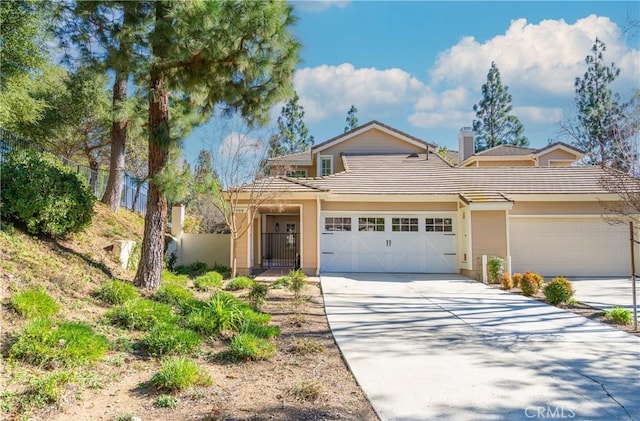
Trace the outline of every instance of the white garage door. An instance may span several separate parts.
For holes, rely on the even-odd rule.
[[[455,214],[421,215],[391,215],[322,213],[321,221],[321,272],[385,272],[408,273],[458,273],[458,264],[456,252],[457,246],[455,226]]]
[[[562,275],[567,276],[616,276],[628,274],[630,270],[630,253],[628,225],[611,225],[598,218],[555,218],[551,219],[533,218],[511,218],[509,222],[510,232],[510,244],[513,272],[520,272],[530,270],[548,276]]]

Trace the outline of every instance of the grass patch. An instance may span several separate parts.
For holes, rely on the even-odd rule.
[[[290,389],[289,393],[294,399],[305,402],[313,402],[319,399],[322,393],[322,386],[320,382],[314,381],[309,382],[305,382],[298,384]]]
[[[168,324],[175,322],[178,318],[174,313],[170,306],[147,299],[143,298],[138,298],[127,301],[118,306],[112,308],[108,310],[105,316],[112,324],[131,330],[148,330],[157,324],[163,323]]]
[[[238,276],[228,281],[225,287],[226,291],[227,290],[235,291],[243,289],[250,288],[254,285],[254,280],[248,277],[244,276]]]
[[[258,337],[250,333],[241,333],[235,336],[234,336],[229,345],[229,354],[232,359],[237,360],[266,360],[272,358],[275,354],[276,349],[274,345],[266,340]]]
[[[115,279],[102,283],[96,292],[96,296],[101,300],[106,303],[118,305],[132,299],[138,298],[140,295],[136,287],[128,282]]]
[[[633,315],[632,311],[623,307],[617,306],[604,311],[605,318],[617,324],[621,324],[626,325],[633,323]]]
[[[183,286],[187,286],[189,279],[188,275],[174,273],[168,270],[163,270],[161,277],[162,281],[167,283],[169,282]]]
[[[313,339],[303,338],[296,338],[293,342],[291,348],[291,352],[295,354],[302,355],[306,355],[322,353],[326,350],[325,346],[319,341]]]
[[[27,407],[32,406],[40,407],[45,405],[58,403],[61,399],[63,394],[63,390],[66,385],[74,379],[74,374],[67,372],[54,372],[45,375],[31,382],[31,387],[26,391],[25,401]]]
[[[194,295],[185,287],[177,283],[171,282],[164,282],[154,294],[154,298],[158,301],[175,307],[185,312],[193,303],[196,299]]]
[[[233,295],[219,291],[213,294],[210,301],[193,309],[185,318],[187,327],[205,336],[213,336],[236,332],[240,329],[245,319],[245,313],[239,302]]]
[[[251,322],[246,322],[241,328],[241,333],[248,333],[253,335],[257,337],[266,339],[273,338],[279,336],[281,332],[279,326],[268,326]]]
[[[98,360],[107,352],[108,342],[106,338],[95,334],[90,326],[83,323],[69,322],[56,323],[49,318],[33,319],[26,325],[18,339],[11,347],[9,352],[10,358],[20,360],[38,366],[78,366]]]
[[[182,328],[172,324],[156,324],[149,332],[147,336],[143,339],[143,343],[150,355],[156,356],[173,355],[179,355],[188,354],[195,351],[199,347],[202,342],[202,337],[191,330]]]
[[[182,390],[198,385],[207,386],[212,383],[211,378],[205,370],[199,366],[193,361],[187,358],[177,357],[172,358],[168,358],[163,361],[161,370],[152,377],[151,382],[156,388],[162,390],[175,391]]]
[[[186,275],[190,277],[196,277],[201,275],[205,273],[208,269],[207,264],[201,261],[197,261],[190,264],[177,266],[175,267],[174,272],[179,275]]]
[[[10,306],[18,313],[22,316],[27,318],[44,317],[53,316],[59,311],[60,307],[56,300],[46,293],[43,288],[32,288],[20,293],[14,294],[10,300]]]
[[[158,397],[154,403],[154,407],[155,406],[159,408],[166,408],[175,409],[178,407],[179,403],[179,399],[176,397],[169,395],[167,395],[163,394]]]
[[[222,288],[222,284],[223,278],[222,274],[215,271],[209,271],[195,278],[194,283],[195,288],[201,291],[207,291],[214,288]]]

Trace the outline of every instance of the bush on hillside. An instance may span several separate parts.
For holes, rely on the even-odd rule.
[[[81,231],[91,223],[95,198],[89,187],[70,170],[59,163],[50,155],[30,151],[10,153],[0,168],[0,194],[3,218],[19,221],[25,224],[28,232],[32,234],[44,234],[55,237]]]

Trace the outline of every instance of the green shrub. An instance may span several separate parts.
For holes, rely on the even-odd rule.
[[[108,310],[105,316],[112,323],[127,329],[136,330],[148,330],[155,325],[161,323],[172,323],[176,321],[177,317],[170,306],[147,299],[143,298],[135,298]]]
[[[10,358],[20,360],[38,366],[55,365],[70,366],[78,366],[98,360],[107,352],[108,342],[106,338],[95,334],[90,326],[83,323],[71,322],[64,322],[57,324],[49,318],[39,318],[31,321],[27,324],[16,341],[9,350]]]
[[[500,283],[501,283],[502,288],[506,290],[511,290],[514,286],[514,282],[509,274],[505,272],[505,273],[502,274]]]
[[[514,273],[512,276],[513,286],[517,288],[518,288],[521,286],[521,282],[523,278],[524,275],[520,273]]]
[[[231,269],[230,267],[223,264],[220,264],[216,262],[210,269],[213,271],[220,273],[223,277],[223,279],[226,279],[230,277],[231,273]]]
[[[182,275],[186,275],[190,277],[196,277],[201,275],[206,272],[208,268],[206,263],[199,261],[197,261],[190,264],[176,266],[174,270],[176,274]]]
[[[211,378],[205,370],[199,366],[193,361],[187,358],[177,357],[168,358],[163,361],[161,370],[152,377],[151,382],[157,388],[163,390],[174,391],[183,390],[195,385],[201,385],[206,386],[211,384]]]
[[[288,283],[287,288],[294,293],[295,297],[299,297],[304,288],[306,284],[307,277],[301,269],[297,269],[295,270],[291,270],[288,275]]]
[[[96,292],[97,297],[103,301],[110,304],[121,304],[129,300],[140,297],[140,295],[136,287],[128,282],[114,279],[103,283]]]
[[[229,345],[229,353],[232,358],[236,360],[264,360],[272,358],[275,354],[275,345],[264,339],[256,337],[256,336],[250,333],[241,333],[235,336],[234,336]]]
[[[500,257],[492,256],[494,257],[489,258],[487,264],[487,269],[489,277],[489,283],[494,284],[499,283],[503,271],[504,265],[504,259]]]
[[[222,284],[223,276],[219,273],[215,271],[209,271],[204,274],[199,276],[194,280],[194,284],[195,288],[202,291],[206,291],[212,288],[221,288]]]
[[[185,317],[186,326],[205,336],[213,336],[235,332],[239,330],[245,319],[245,312],[240,303],[233,295],[220,291],[216,291],[205,305],[201,305],[193,308],[191,312]]]
[[[175,409],[178,407],[179,403],[179,399],[176,397],[169,395],[165,395],[163,394],[158,397],[153,405],[159,408],[166,408]]]
[[[279,289],[283,287],[288,288],[289,284],[289,279],[286,275],[277,279],[273,283],[271,286],[274,289]]]
[[[178,308],[182,310],[188,309],[196,299],[192,293],[183,286],[172,282],[163,282],[155,293],[154,298],[158,301]]]
[[[45,234],[55,237],[81,231],[91,223],[95,198],[88,186],[71,171],[49,155],[30,151],[9,153],[0,169],[0,194],[3,218],[23,222],[31,234]]]
[[[538,274],[531,272],[527,271],[523,276],[520,282],[520,287],[524,296],[531,296],[535,295],[539,291],[541,287],[544,282],[544,278]]]
[[[242,276],[238,276],[228,281],[225,287],[226,290],[230,290],[234,291],[252,287],[254,283],[254,280],[248,277]]]
[[[605,317],[615,323],[620,324],[631,324],[633,321],[633,315],[632,311],[623,307],[617,306],[605,311]]]
[[[143,339],[143,343],[150,355],[156,356],[173,355],[179,355],[188,354],[198,349],[202,341],[201,336],[191,330],[187,329],[181,328],[173,324],[157,324],[148,332],[147,336]]]
[[[10,306],[23,317],[29,318],[53,316],[59,311],[60,307],[56,300],[46,293],[44,289],[40,287],[41,288],[32,288],[13,295],[10,300]]]
[[[550,282],[544,286],[543,291],[547,302],[554,305],[557,305],[569,302],[573,296],[575,292],[570,281],[564,277],[556,277]]]
[[[248,297],[251,303],[257,308],[259,308],[265,303],[269,288],[267,284],[256,282],[254,282]]]

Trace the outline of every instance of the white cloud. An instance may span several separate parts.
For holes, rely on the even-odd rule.
[[[640,79],[639,67],[640,51],[626,48],[621,41],[621,31],[609,18],[592,15],[570,24],[562,20],[544,20],[537,24],[528,23],[525,19],[514,20],[504,34],[480,43],[472,37],[465,37],[457,44],[439,55],[435,65],[430,72],[432,83],[450,86],[467,86],[479,92],[480,87],[485,81],[491,62],[495,61],[504,83],[508,85],[515,101],[517,92],[536,92],[541,95],[551,95],[561,97],[573,94],[574,79],[585,72],[584,60],[591,48],[596,36],[608,46],[604,57],[607,62],[614,62],[622,69],[621,78],[629,84]]]
[[[397,68],[381,70],[374,68],[355,68],[351,63],[345,63],[338,66],[330,66],[324,65],[312,68],[304,68],[297,71],[294,76],[294,86],[300,98],[300,103],[304,108],[307,121],[315,122],[335,114],[345,114],[353,103],[361,113],[372,114],[384,113],[395,107],[403,107],[415,103],[428,89],[423,83],[406,72]]]

